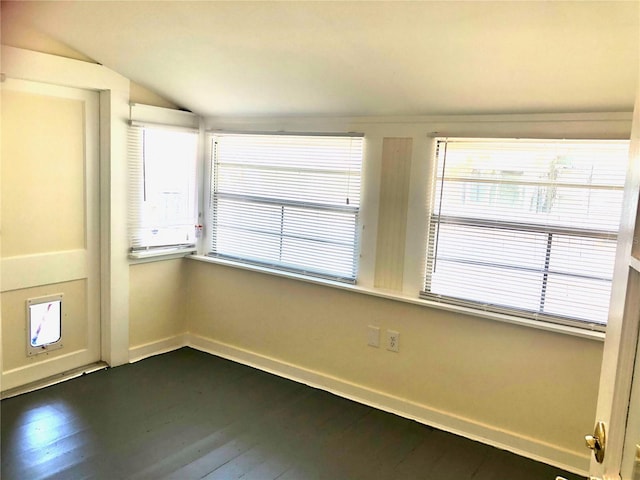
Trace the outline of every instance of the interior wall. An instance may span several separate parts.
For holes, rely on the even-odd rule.
[[[217,264],[187,260],[186,316],[190,335],[217,350],[267,364],[282,365],[365,390],[385,408],[397,400],[441,416],[445,429],[460,421],[475,428],[477,439],[508,438],[502,446],[584,473],[588,470],[588,452],[584,447],[584,434],[592,429],[598,393],[598,379],[603,347],[602,340],[542,330],[403,301],[399,297],[416,299],[423,270],[416,266],[424,256],[424,238],[428,206],[432,143],[428,138],[436,135],[506,137],[629,138],[631,114],[617,114],[589,117],[556,115],[512,118],[435,117],[419,119],[206,119],[206,128],[255,131],[356,131],[365,133],[361,261],[358,284],[375,292],[389,293],[389,288],[377,289],[375,279],[387,275],[405,278],[396,300]],[[403,164],[411,173],[408,181],[390,181],[383,173],[395,157],[387,154],[393,138],[401,138],[404,145],[413,142],[413,148],[402,154]],[[397,208],[390,208],[389,201],[402,204],[402,214],[407,217],[405,250],[375,244],[390,235],[385,226],[397,224]],[[400,350],[397,354],[384,349],[384,334],[388,328],[400,332]],[[369,324],[381,327],[381,348],[367,346]]]
[[[143,259],[130,260],[129,273],[129,359],[134,361],[163,350],[168,350],[184,344],[181,338],[188,328],[184,308],[185,268],[181,258],[156,256],[151,252],[136,252]],[[194,129],[199,129],[200,118],[188,112],[143,104],[135,104],[130,107],[130,118],[138,123],[163,124]],[[152,255],[145,258],[145,253],[151,253]]]
[[[181,280],[175,262],[164,265],[160,262],[147,265],[132,265],[130,275],[130,304],[129,347],[133,348],[184,332],[183,320],[180,314],[180,302],[174,286]],[[96,61],[22,22],[20,18],[14,18],[9,15],[1,15],[1,44],[92,63]],[[129,94],[129,102],[174,109],[180,108],[175,104],[131,80]],[[13,217],[23,217],[22,223],[30,223],[25,228],[31,227],[35,223],[46,226],[52,224],[41,222],[42,218],[54,218],[48,210],[64,208],[66,212],[69,206],[44,202],[38,211],[38,218],[21,216],[18,209],[8,208],[4,216],[5,223]],[[82,184],[74,177],[63,175],[65,184],[68,185],[67,196],[79,189],[82,190]],[[39,245],[41,236],[21,235],[20,242],[32,241]],[[59,229],[71,237],[78,228],[77,224],[75,228]],[[80,208],[82,204],[82,196],[80,200],[71,204],[71,208]],[[54,182],[44,182],[42,187],[53,188]],[[62,122],[50,120],[51,125],[63,126]],[[51,168],[60,173],[60,166],[51,164]],[[11,248],[12,243],[5,240],[5,250]],[[148,301],[155,293],[160,301]],[[15,168],[27,169],[27,166],[16,164]],[[35,180],[32,175],[22,177]]]
[[[133,103],[137,103],[173,109],[179,109],[178,105],[172,102],[139,84],[135,82],[131,81],[130,86],[130,101]]]
[[[134,350],[148,344],[152,344],[186,333],[186,317],[183,300],[185,291],[186,279],[186,266],[182,259],[171,260],[136,264],[130,266],[130,305],[129,328],[130,349]]]
[[[468,316],[240,269],[187,260],[186,314],[190,333],[345,381],[420,405],[563,449],[585,458],[583,435],[591,428],[597,399],[598,375],[585,372],[599,372],[602,352],[601,342]],[[400,332],[400,351],[396,353],[367,346],[367,325]]]

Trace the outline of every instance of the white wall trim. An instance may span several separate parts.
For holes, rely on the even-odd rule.
[[[199,129],[200,125],[200,118],[191,112],[180,110],[137,103],[130,103],[130,120],[144,123],[148,122],[152,124],[165,125],[175,127],[183,127],[193,129]]]
[[[132,347],[129,350],[129,362],[134,363],[149,357],[173,351],[183,347],[188,346],[187,341],[187,334],[180,334],[178,335],[164,338],[160,340]]]
[[[632,112],[589,112],[584,113],[526,114],[468,115],[414,116],[328,117],[205,117],[204,122],[207,130],[286,131],[356,131],[363,132],[366,138],[402,136],[426,137],[435,136],[497,137],[504,138],[518,137],[522,138],[621,139],[628,140],[631,132]]]
[[[19,48],[2,45],[2,71],[7,77],[53,84],[62,86],[93,90],[124,90],[129,91],[129,80],[121,75],[101,65],[49,54]]]
[[[584,476],[588,475],[589,458],[587,454],[581,455],[554,445],[548,444],[488,425],[441,411],[334,377],[252,352],[187,332],[184,336],[186,346],[268,372],[301,383],[330,392],[339,396],[437,428],[441,430],[492,446]]]
[[[46,378],[51,377],[60,373],[73,369],[79,364],[83,364],[83,360],[86,356],[88,351],[86,348],[61,355],[56,355],[56,352],[40,354],[51,357],[43,361],[41,357],[32,357],[32,363],[15,368],[2,372],[0,378],[0,382],[3,392],[18,387]]]

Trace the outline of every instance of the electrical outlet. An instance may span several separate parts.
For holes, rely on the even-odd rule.
[[[634,466],[632,476],[632,480],[636,480],[640,479],[640,444],[636,444],[636,450]]]
[[[368,345],[374,347],[379,348],[380,344],[380,328],[375,326],[369,325],[368,328]]]
[[[391,330],[387,330],[387,350],[395,352],[399,352],[399,332]]]

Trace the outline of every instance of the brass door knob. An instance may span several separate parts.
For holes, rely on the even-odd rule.
[[[602,447],[598,438],[592,435],[586,435],[585,438],[586,446],[592,450],[600,450]]]
[[[605,427],[603,422],[597,422],[593,435],[586,435],[585,438],[586,446],[593,451],[597,462],[602,463],[604,458],[606,442]]]

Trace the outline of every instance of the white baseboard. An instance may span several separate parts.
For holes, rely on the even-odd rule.
[[[169,352],[183,347],[188,346],[186,334],[180,334],[175,336],[166,338],[145,344],[129,348],[129,362],[133,363],[155,355]]]
[[[29,363],[9,370],[3,371],[0,376],[0,384],[3,391],[9,390],[40,381],[41,380],[56,377],[62,372],[70,371],[82,366],[91,364],[99,360],[90,350],[86,349],[77,350],[49,357],[45,352],[43,358],[33,357],[28,358]]]
[[[0,393],[0,397],[2,400],[34,391],[47,387],[91,373],[102,370],[107,369],[108,365],[104,362],[100,361],[53,375],[44,379],[38,380],[9,389],[4,390]]]
[[[196,335],[188,333],[184,335],[184,342],[187,346],[246,365],[317,388],[333,393],[339,396],[431,426],[435,428],[477,441],[583,476],[588,476],[589,458],[587,454],[583,455],[543,442],[441,411],[334,377],[294,365]]]

